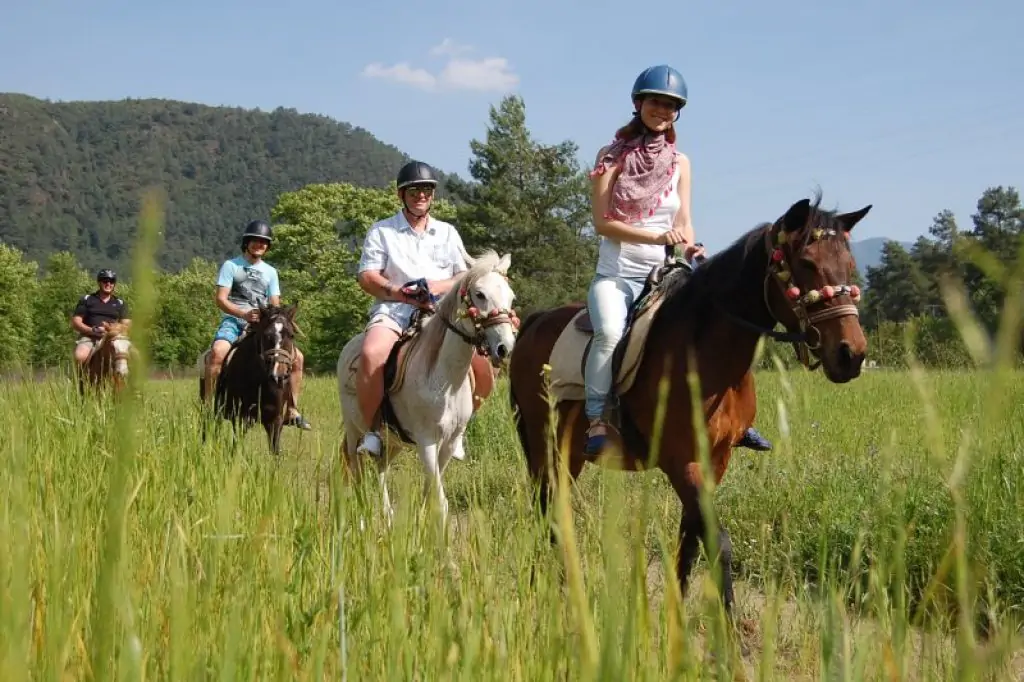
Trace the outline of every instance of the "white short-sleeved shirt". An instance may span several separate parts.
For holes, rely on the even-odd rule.
[[[442,280],[451,278],[467,269],[462,253],[464,249],[461,238],[454,226],[429,215],[426,229],[420,233],[415,232],[400,210],[394,215],[372,225],[365,238],[358,268],[358,272],[371,271],[380,271],[391,281],[399,286],[416,279]],[[370,310],[370,318],[381,312],[396,319],[407,319],[415,307],[401,302],[378,300]]]

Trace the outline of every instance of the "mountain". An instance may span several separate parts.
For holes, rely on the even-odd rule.
[[[851,242],[851,249],[857,264],[857,268],[863,277],[866,277],[868,267],[877,267],[881,261],[882,252],[885,242],[894,241],[884,237],[876,237]],[[905,249],[909,251],[913,244],[912,242],[899,242]]]
[[[348,182],[362,186],[387,186],[408,156],[362,129],[325,117],[282,108],[267,112],[160,99],[56,103],[23,95],[0,93],[0,241],[19,248],[42,265],[49,253],[63,248],[72,251],[86,268],[110,267],[127,268],[143,189],[154,184],[162,186],[167,196],[164,245],[157,262],[166,270],[177,270],[196,256],[219,260],[237,251],[237,237],[245,223],[254,218],[267,218],[278,194],[317,182]]]

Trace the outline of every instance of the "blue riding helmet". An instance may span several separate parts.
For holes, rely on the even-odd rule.
[[[659,65],[646,68],[637,78],[634,83],[631,94],[631,99],[635,100],[639,96],[650,94],[657,94],[667,96],[680,101],[679,108],[685,107],[687,100],[687,87],[685,81],[679,71],[667,65]]]

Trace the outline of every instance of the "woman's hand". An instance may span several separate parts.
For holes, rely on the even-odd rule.
[[[656,244],[668,246],[673,246],[685,242],[686,238],[685,232],[679,228],[674,228],[666,232],[660,234],[657,239]]]
[[[684,257],[686,261],[691,262],[698,257],[704,256],[705,252],[703,245],[698,243],[699,244],[687,244],[684,248]]]

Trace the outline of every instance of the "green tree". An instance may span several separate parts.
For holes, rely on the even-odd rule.
[[[882,259],[878,266],[867,268],[866,318],[870,326],[876,326],[883,321],[893,321],[902,322],[914,316],[928,313],[930,283],[911,255],[897,241],[887,241],[883,247]]]
[[[469,167],[473,182],[450,178],[446,185],[457,201],[459,225],[468,249],[490,248],[512,255],[511,277],[516,293],[518,306],[524,314],[535,308],[548,307],[584,297],[591,278],[596,257],[597,239],[588,231],[590,214],[588,180],[577,162],[577,145],[569,140],[553,145],[543,145],[533,140],[527,127],[524,100],[511,94],[490,110],[490,122],[485,141],[472,140],[470,144],[473,157]]]
[[[80,267],[74,255],[64,250],[51,255],[47,260],[46,273],[39,284],[35,301],[33,317],[35,322],[36,342],[33,351],[33,361],[37,366],[48,367],[69,365],[74,341],[77,337],[70,325],[70,317],[80,298],[96,289],[95,283],[88,273]]]
[[[982,321],[991,331],[998,323],[1005,295],[1004,277],[1014,267],[1021,244],[1021,237],[1024,230],[1024,212],[1019,195],[1015,188],[998,186],[986,189],[977,204],[977,210],[972,216],[973,230],[959,246],[959,250],[968,262],[965,268],[966,287],[973,307]]]
[[[0,355],[0,371],[11,371],[30,364],[32,356],[32,349],[35,344],[33,312],[33,302],[37,297],[37,263],[25,259],[21,251],[0,243],[0,321],[0,348],[5,349]]]
[[[191,367],[210,344],[221,314],[213,301],[213,292],[218,270],[218,264],[195,257],[188,267],[178,273],[162,275],[157,281],[158,305],[152,336],[152,352],[154,364],[163,367]]]

